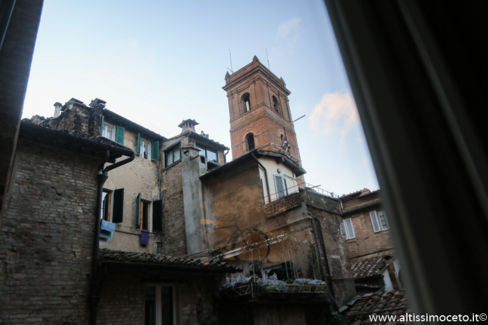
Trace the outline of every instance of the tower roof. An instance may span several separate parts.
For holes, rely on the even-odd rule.
[[[286,87],[285,83],[283,79],[278,77],[264,65],[260,62],[256,55],[254,56],[252,62],[246,65],[232,74],[226,73],[225,77],[226,85],[222,88],[226,91],[238,84],[242,81],[249,78],[252,74],[260,74],[264,77],[282,90],[288,95],[291,93]]]

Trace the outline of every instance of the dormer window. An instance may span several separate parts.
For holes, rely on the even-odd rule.
[[[247,112],[251,110],[250,96],[249,93],[246,93],[242,95],[241,100],[243,104],[244,110],[244,112]]]
[[[279,104],[277,97],[273,95],[272,97],[273,105],[273,109],[278,113],[280,113]]]
[[[249,133],[246,135],[246,139],[247,147],[248,151],[250,151],[254,149],[255,148],[254,137],[253,133]]]

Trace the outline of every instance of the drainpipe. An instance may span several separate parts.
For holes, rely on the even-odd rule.
[[[101,281],[98,272],[99,244],[99,238],[101,222],[100,216],[100,212],[102,204],[102,200],[103,186],[108,177],[108,171],[112,170],[130,162],[134,159],[135,155],[133,151],[128,158],[110,165],[103,169],[104,164],[108,161],[111,152],[107,149],[106,153],[105,162],[100,165],[97,176],[98,180],[97,202],[95,216],[95,234],[93,243],[92,262],[90,304],[90,324],[95,325],[97,318],[97,307],[99,299],[99,292]]]
[[[230,149],[226,149],[224,153],[224,165],[227,161],[226,160],[226,156],[229,152]]]
[[[265,176],[265,180],[268,197],[268,203],[272,202],[271,201],[270,191],[269,186],[268,177],[266,168],[263,166],[255,156],[253,152],[251,155],[254,158],[258,164],[262,169],[264,172]]]

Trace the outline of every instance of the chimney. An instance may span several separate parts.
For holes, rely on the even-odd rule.
[[[106,101],[102,100],[98,98],[95,98],[95,99],[91,101],[89,106],[92,108],[99,109],[104,109],[106,104]]]
[[[199,123],[192,119],[186,119],[188,120],[184,120],[178,125],[181,129],[182,128],[181,134],[188,132],[195,132],[195,126],[199,124]]]
[[[54,103],[55,110],[54,112],[54,116],[52,117],[57,118],[61,113],[62,104],[58,102],[56,102],[57,103]]]

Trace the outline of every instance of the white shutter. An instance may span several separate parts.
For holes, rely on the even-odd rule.
[[[349,239],[355,238],[355,234],[354,229],[351,218],[346,218],[348,219],[344,219],[342,224],[345,234],[346,240]]]
[[[383,211],[381,211],[381,210],[377,212],[378,218],[379,223],[381,230],[388,230],[389,228],[389,224],[386,215]]]
[[[377,216],[376,211],[371,211],[370,213],[370,217],[374,232],[379,232],[380,230],[380,229]]]

